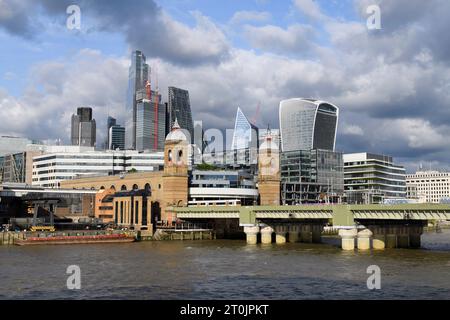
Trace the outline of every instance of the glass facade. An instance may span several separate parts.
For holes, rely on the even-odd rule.
[[[365,204],[380,203],[389,198],[406,198],[406,176],[405,167],[393,164],[393,158],[389,156],[379,155],[367,153],[361,153],[357,154],[348,154],[344,155],[344,172],[345,190],[348,203],[361,203]]]
[[[237,109],[235,124],[231,149],[234,150],[244,149],[251,148],[258,148],[259,143],[258,138],[258,128],[252,124],[250,122],[244,114],[240,108]]]
[[[119,149],[120,150],[124,150],[125,148],[125,128],[121,126],[117,125],[114,125],[110,127],[109,132],[109,143],[110,141],[109,148],[111,150],[115,150]]]
[[[136,149],[136,125],[137,109],[136,94],[138,90],[145,88],[145,84],[150,78],[150,69],[146,61],[146,57],[142,52],[137,50],[132,53],[131,61],[131,65],[129,69],[129,77],[126,106],[126,143],[126,147],[130,149]]]
[[[311,149],[334,150],[339,110],[337,107],[325,102],[309,99],[295,99],[284,100],[280,102],[279,113],[281,141],[282,151],[311,150]]]
[[[343,169],[343,157],[342,153],[326,150],[297,150],[299,151],[281,152],[281,176],[282,204],[293,205],[304,203],[337,202],[339,198],[343,195],[344,188]]]
[[[136,134],[136,150],[141,151],[147,150],[162,151],[164,148],[166,125],[166,105],[158,102],[161,101],[161,96],[152,91],[151,101],[141,97],[145,94],[141,91],[137,93],[137,101]]]
[[[174,87],[168,87],[168,95],[169,99],[168,106],[169,124],[168,129],[170,129],[176,118],[181,128],[189,131],[191,143],[194,138],[194,128],[192,115],[190,103],[189,91]],[[165,133],[168,134],[168,132]]]

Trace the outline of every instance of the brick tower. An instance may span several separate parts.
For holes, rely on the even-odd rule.
[[[280,205],[280,158],[278,145],[273,140],[273,138],[269,129],[265,140],[261,145],[259,149],[258,162],[259,173],[258,176],[258,186],[260,198],[260,205]]]
[[[163,211],[164,213],[167,206],[187,206],[188,196],[188,160],[189,142],[186,135],[180,127],[176,119],[171,131],[167,136],[165,141],[164,154],[163,192]],[[164,219],[169,218],[166,213]]]

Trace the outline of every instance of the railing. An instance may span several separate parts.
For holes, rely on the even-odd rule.
[[[213,228],[212,223],[195,223],[183,221],[174,222],[176,221],[169,222],[167,221],[158,221],[157,225],[157,229],[163,229],[179,231],[180,230],[209,230]]]

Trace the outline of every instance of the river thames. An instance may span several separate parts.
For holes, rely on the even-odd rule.
[[[248,299],[450,299],[450,229],[440,233],[427,233],[422,235],[422,249],[388,249],[381,251],[357,252],[344,252],[338,246],[339,240],[327,238],[323,244],[248,245],[242,240],[180,241],[145,242],[124,244],[52,246],[23,247],[13,246],[0,246],[0,299]],[[69,265],[78,265],[81,270],[81,290],[69,290],[66,285],[67,277],[66,270]],[[366,272],[369,265],[378,265],[381,270],[381,290],[368,290],[366,283],[369,276]]]

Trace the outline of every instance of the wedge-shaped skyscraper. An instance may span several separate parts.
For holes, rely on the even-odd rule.
[[[294,98],[294,99],[280,101],[279,112],[280,130],[282,151],[293,151],[318,149],[334,151],[336,139],[336,135],[338,123],[339,111],[338,107],[327,102],[313,99]]]
[[[234,150],[244,149],[251,148],[258,148],[258,128],[250,122],[239,107],[238,107],[236,115],[235,125],[231,149]]]

